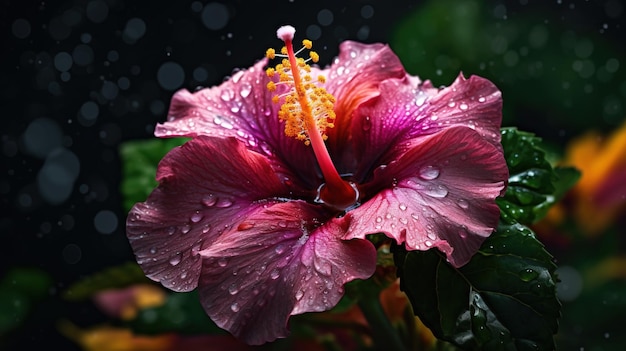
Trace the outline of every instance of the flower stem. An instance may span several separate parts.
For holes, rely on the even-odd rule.
[[[358,302],[358,304],[362,312],[369,324],[372,331],[372,335],[376,350],[389,350],[406,351],[407,349],[405,345],[402,341],[397,331],[392,325],[384,311],[377,294],[368,294],[366,295],[362,295]]]

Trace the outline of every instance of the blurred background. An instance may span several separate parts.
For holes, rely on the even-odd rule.
[[[534,228],[560,266],[559,296],[564,306],[557,343],[562,350],[626,350],[626,236],[626,49],[625,6],[620,0],[534,0],[344,1],[185,1],[73,0],[53,1],[3,0],[0,15],[2,32],[0,101],[2,109],[0,187],[0,238],[3,248],[0,260],[0,350],[22,350],[46,344],[68,350],[82,349],[61,326],[65,320],[84,328],[107,320],[108,316],[88,300],[76,301],[65,297],[64,291],[70,286],[105,269],[134,262],[125,234],[126,205],[120,191],[123,173],[120,146],[127,142],[151,138],[155,123],[164,122],[172,93],[181,88],[192,90],[218,84],[237,69],[250,66],[264,55],[266,48],[279,46],[274,30],[283,24],[295,25],[298,38],[311,38],[324,66],[337,54],[340,41],[387,42],[402,60],[408,72],[439,85],[449,85],[460,72],[488,77],[502,90],[504,101],[504,126],[514,126],[542,137],[552,163],[574,165],[584,172],[580,183]]]

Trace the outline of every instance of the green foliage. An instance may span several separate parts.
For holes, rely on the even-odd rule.
[[[185,335],[202,334],[224,334],[225,332],[215,325],[211,319],[206,314],[201,306],[197,291],[183,293],[170,293],[166,301],[162,306],[144,309],[139,312],[136,318],[129,322],[128,325],[134,332],[141,334],[158,334],[175,332],[176,333]]]
[[[510,175],[506,195],[496,200],[502,212],[501,217],[507,223],[513,223],[517,222],[531,224],[543,218],[548,208],[558,201],[564,194],[578,179],[580,174],[577,170],[570,168],[561,168],[553,169],[546,159],[546,154],[540,147],[541,139],[531,133],[520,131],[514,128],[503,128],[501,132],[503,149]]]
[[[621,84],[626,78],[626,70],[617,70],[607,64],[608,60],[623,56],[622,47],[611,42],[607,36],[598,31],[573,31],[571,22],[552,15],[550,4],[538,5],[507,13],[505,17],[496,17],[493,2],[474,0],[439,0],[422,2],[395,27],[390,44],[408,71],[425,79],[432,79],[435,85],[449,85],[461,71],[467,75],[475,74],[491,79],[504,93],[505,123],[546,129],[544,135],[555,132],[566,126],[569,133],[578,134],[589,128],[617,126],[623,119]]]
[[[528,133],[505,127],[502,131],[502,145],[510,175],[508,187],[504,196],[498,199],[501,212],[501,221],[496,231],[486,239],[478,253],[463,267],[455,268],[446,261],[444,255],[436,250],[408,252],[401,247],[395,247],[395,259],[402,288],[407,294],[415,312],[437,337],[466,350],[555,350],[553,335],[557,332],[561,305],[556,296],[556,266],[552,257],[525,224],[530,224],[543,217],[550,206],[563,196],[579,177],[579,172],[570,168],[553,169],[539,146],[540,139]]]
[[[21,267],[9,270],[5,275],[0,282],[0,316],[0,335],[13,329],[20,325],[27,317],[31,311],[32,307],[46,296],[47,296],[52,285],[52,281],[48,274],[38,269]]]
[[[398,247],[396,257],[402,288],[409,296],[415,312],[437,337],[467,350],[554,350],[553,334],[557,332],[557,320],[560,315],[560,305],[556,297],[554,272],[556,268],[551,256],[528,228],[520,224],[508,225],[503,224],[485,242],[479,252],[463,267],[456,269],[446,262],[444,257],[436,250],[407,252]]]
[[[84,300],[103,290],[126,287],[138,283],[146,283],[150,281],[144,274],[140,267],[134,262],[129,262],[122,265],[111,267],[87,277],[75,283],[65,290],[64,297],[69,300]]]
[[[184,138],[174,138],[170,139],[152,139],[126,142],[120,146],[120,153],[123,164],[123,180],[121,186],[121,190],[124,200],[124,209],[129,210],[136,202],[143,202],[157,185],[155,178],[157,166],[162,157],[173,148],[181,145],[189,139]]]

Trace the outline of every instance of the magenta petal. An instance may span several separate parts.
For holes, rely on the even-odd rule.
[[[317,228],[312,227],[320,218],[319,208],[301,201],[294,201],[287,203],[268,203],[256,206],[255,210],[236,228],[224,233],[218,240],[201,252],[203,259],[203,266],[199,287],[203,307],[216,324],[249,344],[260,344],[288,335],[287,321],[291,315],[314,311],[323,311],[334,307],[343,295],[343,285],[351,280],[368,278],[374,273],[376,262],[376,252],[372,244],[366,240],[343,241],[339,238],[344,235],[348,219],[334,219]]]
[[[354,121],[362,132],[354,134],[355,149],[360,151],[357,155],[360,169],[355,172],[357,178],[370,171],[374,165],[388,163],[404,151],[403,141],[409,139],[432,134],[453,126],[465,126],[474,129],[489,142],[500,148],[500,128],[502,116],[502,104],[501,93],[493,83],[475,75],[467,79],[460,75],[450,87],[438,91],[428,82],[421,83],[414,77],[407,77],[403,79],[390,79],[380,84],[381,97],[375,101],[359,108],[359,120]]]
[[[160,163],[157,173],[158,186],[144,203],[138,203],[130,211],[127,221],[127,235],[138,262],[148,277],[175,291],[188,291],[196,288],[201,266],[199,251],[213,243],[225,229],[235,227],[240,223],[242,214],[253,201],[283,196],[287,192],[273,172],[265,157],[249,151],[238,141],[232,138],[224,139],[198,137],[169,152]]]
[[[413,136],[433,133],[445,128],[455,126],[466,126],[476,130],[479,134],[496,147],[500,148],[500,129],[502,118],[502,99],[501,92],[490,80],[477,76],[471,76],[467,80],[461,73],[452,85],[441,90],[435,95],[424,101],[424,108],[420,109],[415,127],[411,134]]]
[[[317,166],[312,150],[301,142],[286,136],[284,132],[284,124],[279,121],[276,113],[281,106],[271,101],[272,95],[265,86],[269,81],[264,69],[268,61],[264,59],[248,69],[239,71],[221,85],[192,92],[185,90],[178,91],[172,98],[167,122],[156,126],[155,135],[161,137],[183,137],[210,136],[222,138],[234,137],[240,140],[250,149],[268,156],[276,172],[287,178],[297,186],[314,189],[321,183],[310,168]]]
[[[336,97],[335,110],[338,118],[334,121],[335,127],[327,130],[328,139],[326,143],[335,162],[339,168],[349,168],[355,163],[351,141],[353,133],[361,133],[361,128],[354,129],[353,114],[362,103],[376,97],[380,94],[379,83],[388,79],[403,77],[406,73],[399,59],[387,45],[381,44],[366,44],[350,41],[344,41],[340,46],[340,53],[329,68],[321,72],[327,77],[325,88]],[[340,172],[347,171],[347,169],[340,169]]]
[[[447,254],[448,261],[457,267],[466,263],[477,250],[486,237],[490,235],[496,227],[499,219],[499,209],[494,199],[501,194],[508,178],[508,170],[502,152],[472,129],[464,127],[454,127],[424,138],[414,139],[408,147],[409,149],[401,158],[376,172],[372,183],[365,187],[364,192],[376,194],[353,212],[354,219],[345,238],[362,238],[368,234],[382,232],[402,243],[410,250],[426,250],[436,247]]]

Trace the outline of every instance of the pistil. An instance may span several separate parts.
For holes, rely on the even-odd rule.
[[[341,210],[345,210],[356,203],[358,199],[358,193],[354,186],[340,176],[332,162],[324,141],[326,137],[324,129],[332,127],[335,116],[333,109],[334,97],[323,88],[317,86],[311,82],[309,60],[317,62],[318,57],[315,52],[310,52],[310,59],[305,60],[296,56],[300,51],[295,52],[293,46],[294,28],[290,26],[283,26],[277,32],[277,36],[286,43],[280,54],[276,54],[271,48],[267,53],[268,58],[284,57],[282,63],[273,68],[266,70],[269,77],[279,74],[279,83],[270,82],[267,87],[271,91],[275,91],[277,85],[284,84],[289,86],[289,92],[274,96],[274,101],[278,102],[282,96],[284,101],[279,112],[279,118],[285,122],[285,133],[305,142],[307,145],[311,145],[325,181],[325,183],[320,187],[317,200],[328,206]],[[311,49],[311,41],[303,40],[304,48]],[[324,77],[318,77],[318,81],[324,82]]]

